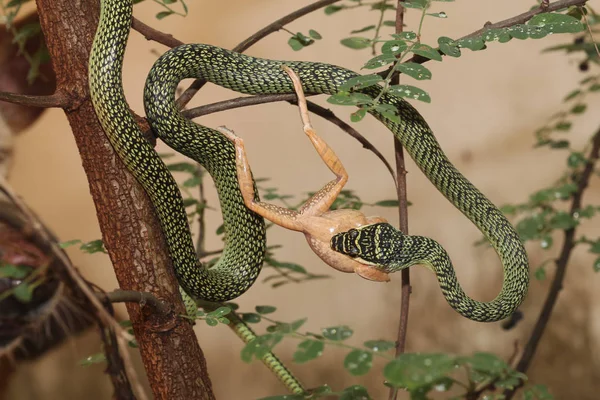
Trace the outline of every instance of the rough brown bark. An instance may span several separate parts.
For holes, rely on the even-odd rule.
[[[121,288],[152,293],[169,304],[174,304],[174,313],[170,315],[158,315],[147,308],[141,309],[137,304],[128,304],[128,310],[151,387],[155,399],[214,399],[205,360],[189,322],[175,316],[185,313],[178,291],[164,239],[157,219],[147,196],[118,158],[107,140],[98,122],[88,95],[87,71],[88,57],[100,12],[97,0],[37,0],[41,24],[57,76],[57,87],[71,98],[71,105],[65,112],[75,137],[96,209],[103,239],[112,261]]]

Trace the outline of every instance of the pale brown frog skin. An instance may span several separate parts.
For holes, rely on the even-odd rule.
[[[322,138],[317,135],[312,126],[310,121],[305,98],[299,78],[292,70],[284,66],[285,70],[293,81],[298,100],[303,129],[322,159],[331,171],[335,174],[336,178],[328,183],[303,204],[297,211],[260,201],[255,201],[254,185],[248,162],[243,139],[239,138],[231,131],[223,127],[217,129],[233,142],[236,148],[236,160],[238,180],[244,200],[246,206],[266,219],[284,228],[304,233],[307,241],[312,250],[327,264],[338,271],[349,273],[353,272],[366,279],[374,281],[390,281],[388,274],[370,265],[362,263],[349,257],[336,252],[330,248],[330,240],[335,234],[366,225],[387,221],[380,217],[368,217],[359,211],[343,209],[330,211],[329,209],[348,180],[347,172],[338,157]]]

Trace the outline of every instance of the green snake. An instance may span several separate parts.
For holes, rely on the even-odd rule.
[[[89,78],[91,97],[100,122],[116,152],[148,194],[155,208],[165,235],[177,278],[187,294],[196,299],[211,301],[225,301],[241,295],[255,282],[265,254],[265,230],[263,220],[244,206],[236,175],[234,145],[218,132],[186,120],[180,115],[175,102],[175,90],[181,80],[187,78],[201,78],[238,92],[250,94],[294,93],[292,82],[281,68],[284,63],[294,70],[301,79],[305,92],[311,94],[335,94],[344,82],[359,75],[349,70],[322,63],[277,61],[254,58],[209,45],[182,45],[167,52],[157,60],[148,76],[144,93],[146,114],[154,132],[171,147],[201,163],[213,177],[218,191],[225,227],[225,248],[219,262],[208,270],[197,259],[182,198],[176,183],[165,165],[139,129],[127,105],[122,87],[121,76],[123,55],[129,33],[132,14],[132,0],[102,0],[100,20],[90,57]],[[453,166],[442,151],[431,130],[417,111],[402,99],[383,92],[381,102],[397,108],[401,122],[396,123],[375,112],[371,113],[391,130],[435,187],[478,227],[498,253],[504,267],[504,281],[500,295],[490,303],[477,302],[467,297],[456,280],[449,258],[439,245],[423,246],[409,236],[393,236],[400,244],[387,247],[407,255],[396,257],[414,262],[413,255],[430,265],[437,275],[448,303],[465,317],[479,321],[494,321],[507,317],[519,306],[526,294],[529,274],[526,252],[516,232],[500,211]],[[361,91],[374,97],[381,94],[382,86],[373,86]],[[420,256],[424,248],[434,249],[433,257]],[[396,259],[390,268],[397,269]],[[371,261],[375,264],[383,260],[379,258]]]

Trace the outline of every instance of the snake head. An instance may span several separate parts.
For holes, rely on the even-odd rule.
[[[378,267],[383,269],[389,264],[390,260],[394,255],[398,246],[397,240],[401,238],[403,234],[387,223],[377,223],[375,224],[367,225],[334,235],[330,242],[331,249],[335,251],[355,259],[361,263]]]

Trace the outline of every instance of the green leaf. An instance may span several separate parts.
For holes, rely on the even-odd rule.
[[[548,388],[544,385],[535,385],[523,391],[523,400],[554,400],[554,397],[549,393]]]
[[[485,44],[481,37],[474,37],[470,38],[467,38],[458,40],[457,43],[459,47],[467,48],[473,51],[481,50],[481,49],[485,48]]]
[[[269,263],[269,264],[277,268],[281,268],[290,270],[294,272],[305,274],[307,273],[306,269],[303,267],[297,264],[288,262],[281,262],[271,259],[270,258]]]
[[[354,385],[344,389],[342,393],[338,398],[338,400],[372,400],[371,396],[368,393],[366,388],[362,386],[358,385]]]
[[[555,13],[542,13],[534,16],[527,24],[530,25],[541,27],[548,32],[553,33],[574,33],[584,31],[584,25],[578,20],[570,15]]]
[[[571,113],[576,114],[581,114],[585,112],[587,108],[587,106],[586,104],[578,103],[580,104],[576,104],[570,111]]]
[[[572,125],[572,123],[567,121],[560,121],[562,122],[558,122],[555,126],[554,129],[560,131],[566,131],[570,129]]]
[[[301,364],[317,358],[322,355],[324,348],[323,342],[315,340],[308,339],[303,341],[299,344],[297,349],[293,355],[293,360],[297,363]]]
[[[392,54],[381,54],[367,61],[363,67],[363,68],[368,69],[374,69],[382,67],[386,65],[388,65],[397,61],[396,57]]]
[[[408,85],[393,85],[389,87],[389,92],[400,97],[404,97],[429,103],[431,102],[431,99],[427,92],[421,89],[414,86]]]
[[[438,61],[442,61],[442,57],[437,50],[433,49],[432,47],[425,44],[419,44],[414,47],[413,47],[412,51],[413,53],[429,59]]]
[[[401,5],[406,8],[422,9],[426,9],[429,5],[428,0],[407,0]]]
[[[569,101],[570,100],[574,98],[582,93],[580,89],[576,89],[569,93],[563,100],[563,102]]]
[[[497,41],[500,43],[505,43],[511,40],[512,36],[508,32],[506,29],[488,29],[482,34],[481,38],[486,42],[490,42]]]
[[[312,39],[318,40],[322,39],[322,37],[320,33],[315,30],[311,29],[310,28],[309,33],[308,31],[309,35]]]
[[[395,348],[395,342],[388,341],[382,340],[372,340],[364,342],[364,346],[376,352],[384,352],[389,350]]]
[[[322,329],[322,333],[324,337],[330,340],[337,341],[342,341],[347,339],[352,336],[353,332],[348,326],[343,325],[339,326],[324,328]]]
[[[62,248],[64,249],[74,245],[77,244],[81,243],[81,240],[75,239],[73,240],[67,241],[59,243],[60,248]]]
[[[344,8],[343,6],[335,5],[330,5],[326,7],[325,6],[324,12],[326,15],[330,15],[339,11],[343,9]]]
[[[487,374],[491,376],[497,376],[509,369],[508,365],[500,358],[495,354],[479,352],[480,353],[476,353],[471,357],[465,358],[464,360],[469,363],[474,370]]]
[[[361,108],[351,114],[350,118],[352,122],[358,122],[363,119],[366,115],[367,111],[365,108]]]
[[[544,236],[541,241],[539,245],[543,248],[541,249],[548,249],[552,247],[553,241],[552,237],[550,236]]]
[[[443,12],[435,13],[427,13],[426,15],[438,18],[447,18],[448,16],[445,12],[441,11]]]
[[[545,267],[539,267],[535,270],[534,274],[535,278],[540,281],[541,281],[545,280],[546,276],[546,272],[544,268]]]
[[[554,229],[558,229],[565,230],[573,228],[580,223],[575,219],[567,212],[559,211],[551,218],[549,222],[551,227]]]
[[[387,364],[384,368],[384,376],[389,383],[395,387],[405,388],[411,391],[435,384],[442,379],[455,368],[455,363],[454,358],[444,354],[416,354],[402,354],[397,358]]]
[[[241,350],[241,356],[242,360],[249,363],[255,358],[260,360],[264,355],[272,350],[274,346],[278,344],[283,338],[283,335],[280,333],[267,333],[267,334],[259,336],[247,343],[245,347]]]
[[[276,311],[276,307],[270,306],[266,305],[268,306],[256,306],[255,309],[259,314],[263,315],[272,313]]]
[[[598,241],[592,243],[589,249],[589,252],[596,254],[600,254],[600,240],[596,240]],[[1,277],[1,272],[0,275]]]
[[[354,49],[363,49],[369,47],[371,44],[371,39],[363,37],[350,37],[341,40],[341,44],[347,47]]]
[[[403,32],[397,33],[390,35],[393,37],[397,39],[406,40],[411,40],[411,41],[417,38],[417,34],[413,31],[405,31]],[[394,24],[393,26],[395,26],[395,21]]]
[[[569,156],[567,160],[567,165],[571,168],[577,168],[586,164],[587,161],[583,153],[579,152],[572,152]]]
[[[174,13],[172,12],[174,11],[162,11],[156,14],[156,19],[160,20]]]
[[[353,34],[362,33],[367,31],[375,29],[375,25],[371,25],[364,27],[360,29],[354,30],[349,33]]]
[[[102,240],[98,239],[81,245],[80,248],[83,252],[91,254],[100,252],[103,253],[107,253],[107,252],[104,247],[103,244]]]
[[[23,265],[15,265],[7,263],[2,263],[0,266],[0,278],[8,278],[20,280],[25,278],[32,272],[33,268]]]
[[[355,376],[359,376],[368,373],[372,366],[372,354],[369,352],[361,350],[353,350],[345,357],[344,362],[344,366],[348,372]]]
[[[101,363],[103,363],[107,360],[104,353],[97,353],[91,355],[80,361],[79,360],[79,365],[82,366],[89,366]]]
[[[228,307],[218,307],[217,309],[208,313],[207,316],[214,318],[219,318],[230,313],[231,311],[232,310]]]
[[[343,92],[349,92],[356,89],[363,89],[377,84],[383,81],[382,77],[376,74],[371,74],[367,75],[363,75],[354,77],[349,79],[340,86],[339,90]]]
[[[445,54],[452,57],[460,57],[461,53],[460,49],[458,46],[457,42],[452,39],[448,37],[438,37],[438,43],[440,50]]]
[[[253,313],[241,313],[242,320],[247,323],[259,323],[262,319],[260,315]]]
[[[384,54],[398,55],[406,50],[408,46],[406,42],[402,40],[389,40],[391,41],[386,41],[382,46],[380,51]]]
[[[189,188],[196,187],[201,186],[199,185],[203,182],[202,181],[201,177],[197,176],[194,176],[188,179],[183,182],[183,187]]]
[[[172,172],[187,172],[192,174],[196,174],[197,170],[197,166],[191,163],[185,162],[179,162],[181,163],[177,163],[169,164],[167,166],[168,170]]]
[[[219,322],[216,318],[208,317],[206,317],[205,321],[207,324],[208,325],[212,327],[217,326]]]
[[[431,79],[432,75],[430,71],[427,68],[420,64],[409,62],[405,63],[399,63],[395,69],[415,79],[420,80],[426,80]]]
[[[600,272],[600,257],[594,261],[593,268],[594,272]]]
[[[263,397],[257,400],[304,400],[306,397],[304,395],[298,394],[294,394],[290,395],[279,395],[273,396]]]
[[[374,205],[384,207],[398,207],[399,205],[399,201],[396,199],[392,199],[390,200],[382,200],[375,203]]]
[[[305,46],[294,36],[293,36],[288,39],[288,44],[294,51],[298,51],[304,48]]]
[[[30,302],[32,298],[33,290],[32,286],[25,282],[22,282],[22,283],[15,287],[14,288],[12,292],[13,296],[18,300],[23,303],[28,303]]]

